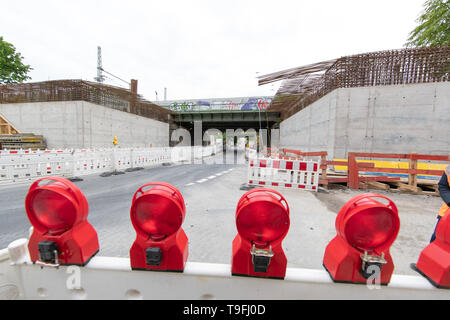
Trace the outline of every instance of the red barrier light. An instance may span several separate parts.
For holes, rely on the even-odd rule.
[[[51,234],[59,234],[70,228],[75,223],[77,212],[77,204],[73,202],[68,195],[64,185],[56,181],[51,187],[63,188],[59,193],[51,190],[41,189],[35,192],[29,199],[30,206],[30,210],[38,223]],[[65,195],[60,193],[66,193]]]
[[[371,192],[354,197],[342,207],[337,216],[335,224],[337,235],[327,246],[324,257],[323,264],[333,280],[337,282],[344,282],[365,283],[372,274],[369,267],[374,265],[378,267],[379,273],[377,278],[381,284],[387,284],[390,280],[394,267],[389,251],[390,247],[395,240],[399,231],[400,223],[398,216],[398,211],[394,203],[386,197]],[[388,204],[377,201],[376,198],[385,200]]]
[[[88,212],[88,203],[80,189],[74,184],[66,179],[58,177],[46,177],[36,181],[31,185],[25,200],[25,206],[28,218],[33,227],[33,231],[28,244],[31,260],[35,262],[53,265],[85,265],[99,250],[98,238],[96,232],[87,220]]]
[[[285,275],[287,260],[281,245],[281,243],[288,231],[290,222],[289,217],[289,208],[287,203],[283,196],[274,190],[265,188],[256,188],[245,193],[239,200],[236,211],[236,224],[238,233],[233,242],[232,263],[232,274],[263,277],[279,278],[283,279]]]
[[[445,214],[441,219],[436,230],[436,239],[425,247],[420,254],[417,264],[415,266],[415,270],[422,274],[425,277],[436,287],[450,289],[450,209]]]
[[[393,238],[393,234],[396,228],[392,228],[395,220],[389,208],[380,207],[375,210],[371,208],[361,211],[357,215],[353,215],[346,221],[345,230],[345,237],[348,241],[351,244],[358,249],[370,251],[383,245]]]
[[[184,231],[181,226],[184,219],[186,210],[184,200],[179,190],[169,184],[161,182],[151,182],[140,187],[134,195],[130,212],[132,224],[136,231],[137,237],[130,250],[130,260],[132,269],[141,270],[152,270],[183,271],[188,255],[188,240]]]

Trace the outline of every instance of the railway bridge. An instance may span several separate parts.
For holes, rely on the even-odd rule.
[[[280,121],[280,112],[271,112],[267,110],[272,100],[273,96],[263,96],[259,97],[245,97],[225,98],[203,99],[179,100],[168,100],[155,103],[173,112],[170,128],[170,136],[173,144],[179,143],[181,135],[185,144],[196,145],[195,136],[196,130],[201,131],[202,138],[205,133],[214,134],[227,134],[227,130],[232,130],[233,134],[236,138],[240,136],[251,135],[258,136],[257,133],[266,130],[267,134],[262,135],[266,141],[270,141],[271,137],[271,129],[276,128]],[[186,141],[185,137],[190,137],[192,141]]]

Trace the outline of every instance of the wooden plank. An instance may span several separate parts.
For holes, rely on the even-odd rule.
[[[450,155],[428,155],[419,154],[415,155],[412,155],[412,159],[423,160],[443,161],[450,161]]]
[[[420,174],[424,175],[441,176],[443,171],[441,170],[416,169],[391,168],[364,168],[363,172],[364,171],[369,172],[388,173],[409,174]]]
[[[359,181],[358,176],[359,174],[358,165],[356,161],[355,156],[354,154],[349,152],[348,155],[348,187],[352,189],[356,189],[356,191],[359,187]]]
[[[324,168],[322,165],[321,168],[322,172],[321,173],[321,178],[326,180],[327,178],[327,167],[325,164]],[[326,155],[322,155],[321,158],[321,164],[324,163],[326,163]]]
[[[362,189],[368,189],[368,184],[365,182],[359,182],[359,188]]]
[[[317,152],[300,152],[300,155],[303,156],[307,157],[310,156],[326,156],[327,154],[327,152],[325,151],[321,151]]]
[[[332,165],[347,166],[348,164],[348,162],[346,161],[326,161],[327,166],[328,165]]]
[[[410,185],[400,182],[392,182],[393,185],[397,186],[400,190],[413,192],[414,193],[418,193],[422,192],[422,190],[421,188],[416,186],[417,187],[411,186]]]
[[[440,196],[439,193],[440,192],[426,191],[422,191],[421,194],[435,196]]]
[[[381,181],[379,182],[386,181],[400,181],[400,177],[379,176],[378,176],[360,176],[359,179],[359,181]]]
[[[392,158],[405,159],[409,159],[410,154],[403,154],[385,153],[352,153],[354,157],[374,158]]]
[[[374,163],[370,163],[358,162],[358,167],[361,168],[374,168],[375,166],[375,164]]]
[[[387,158],[408,159],[427,160],[444,161],[450,161],[450,155],[435,155],[413,154],[406,154],[384,153],[354,153],[352,154],[356,157],[373,158]]]
[[[412,169],[413,170],[416,170],[418,165],[418,160],[416,159],[410,159],[409,162],[409,169],[411,169],[408,175],[408,185],[416,187],[417,185],[417,174],[413,173]],[[411,153],[411,155],[416,154],[418,153]]]
[[[344,183],[348,182],[348,177],[341,177],[343,178],[334,177],[332,178],[328,177],[327,179],[328,183],[340,183],[340,182]]]
[[[7,124],[7,129],[6,133],[8,134],[19,133],[21,132],[18,130],[5,119],[7,118],[4,118],[0,113],[0,118],[1,122],[2,122],[6,124]]]
[[[372,188],[382,190],[389,190],[390,188],[391,187],[387,184],[375,181],[367,181],[365,182],[369,188]]]

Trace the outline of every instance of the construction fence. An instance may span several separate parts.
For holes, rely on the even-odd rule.
[[[320,186],[327,188],[334,184],[343,184],[352,189],[368,189],[366,188],[406,192],[417,194],[438,196],[437,182],[450,162],[450,154],[434,155],[412,153],[404,154],[382,153],[359,153],[349,152],[347,159],[327,159],[327,151],[306,152],[290,149],[266,148],[260,153],[246,151],[258,166],[262,166],[260,160],[264,160],[261,170],[257,174],[249,163],[249,181],[259,181],[254,177],[262,177],[261,181],[265,182],[269,185],[273,182],[278,182],[269,177],[265,168],[281,161],[293,163],[317,163],[317,167],[309,167],[311,174]],[[298,174],[296,170],[291,171],[291,182]]]
[[[0,150],[0,185],[28,181],[47,176],[59,176],[69,178],[98,173],[136,170],[141,168],[173,163],[194,162],[222,151],[214,145],[203,147],[199,146],[187,147],[134,148],[77,149],[51,150]]]

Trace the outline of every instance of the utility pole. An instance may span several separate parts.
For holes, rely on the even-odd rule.
[[[102,65],[102,61],[101,48],[99,45],[97,48],[97,77],[94,78],[97,82],[102,83],[104,82],[105,78],[102,73],[103,70]]]
[[[136,113],[136,109],[137,93],[137,89],[138,81],[135,79],[131,79],[130,91],[132,94],[132,96],[130,102],[130,113]]]

